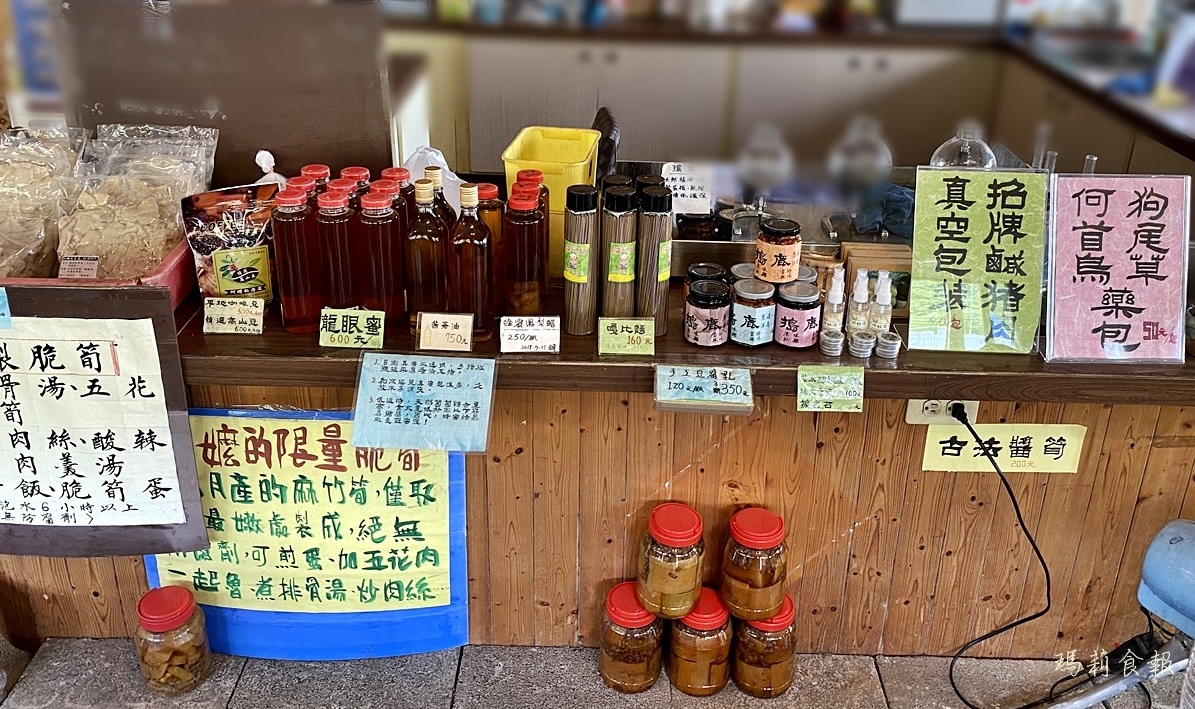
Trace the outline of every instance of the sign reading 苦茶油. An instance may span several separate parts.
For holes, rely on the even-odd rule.
[[[1027,354],[1034,347],[1041,309],[1041,283],[1045,229],[1046,175],[1027,171],[989,171],[972,168],[918,168],[915,202],[914,249],[910,293],[909,349],[919,349]]]
[[[199,603],[233,608],[314,613],[389,610],[440,606],[450,603],[449,502],[448,454],[435,451],[352,448],[350,441],[353,423],[345,420],[242,418],[198,415],[190,417],[205,522],[212,545],[206,550],[157,556],[157,568],[162,584],[183,585],[193,590]]]
[[[1190,178],[1186,176],[1146,176],[1056,175],[1052,195],[1052,241],[1047,349],[1046,358],[1052,360],[1185,361],[1184,313]]]
[[[186,520],[173,448],[165,393],[152,320],[134,320],[13,317],[12,328],[0,334],[0,406],[7,434],[0,445],[0,525],[64,526],[69,527],[161,525],[183,524]]]
[[[365,353],[362,358],[354,414],[352,445],[363,448],[424,449],[469,452],[484,452],[487,441],[495,374],[494,359],[438,357]]]

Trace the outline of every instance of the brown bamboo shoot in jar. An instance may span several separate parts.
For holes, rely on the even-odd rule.
[[[662,665],[663,622],[645,610],[636,598],[634,582],[624,582],[613,587],[606,598],[606,613],[601,631],[598,666],[599,673],[606,684],[617,691],[631,693],[646,691],[657,681]]]
[[[732,640],[732,632],[728,614],[716,591],[709,588],[703,588],[697,603],[691,612],[671,627],[667,671],[674,687],[683,693],[695,696],[710,696],[724,688],[728,681]]]
[[[787,570],[787,553],[784,522],[780,517],[763,508],[752,507],[741,510],[731,518],[730,529],[731,537],[724,550],[722,569],[723,577],[721,592],[723,600],[732,616],[745,620],[760,620],[775,616],[784,601]]]
[[[782,695],[791,687],[793,681],[795,649],[793,623],[795,613],[792,598],[784,596],[780,611],[769,619],[736,623],[734,653],[731,674],[736,685],[745,693],[758,698],[772,698]]]
[[[697,602],[701,590],[702,568],[705,546],[702,538],[703,524],[700,515],[687,505],[672,502],[659,505],[652,511],[648,525],[648,533],[644,535],[640,545],[636,591],[639,601],[648,612],[667,619],[678,619],[689,613]]]

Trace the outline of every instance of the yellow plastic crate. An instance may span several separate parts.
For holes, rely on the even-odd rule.
[[[522,170],[535,169],[542,172],[551,197],[549,208],[551,212],[564,212],[566,203],[566,191],[569,186],[577,184],[594,184],[596,175],[598,146],[601,135],[597,130],[533,126],[522,129],[502,155],[506,173],[508,194],[516,179],[517,173]]]

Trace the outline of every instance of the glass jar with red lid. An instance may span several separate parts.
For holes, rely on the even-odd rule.
[[[730,617],[717,592],[710,588],[702,588],[697,603],[689,614],[671,625],[670,648],[667,660],[667,670],[673,686],[681,692],[694,696],[711,696],[724,688],[728,681],[732,636]]]
[[[192,690],[211,673],[212,658],[205,627],[205,619],[190,590],[179,586],[167,586],[148,591],[137,604],[138,624],[133,640],[140,660],[140,669],[150,688],[164,694],[177,695]]]
[[[635,693],[644,691],[652,687],[659,678],[662,662],[663,621],[644,609],[636,596],[635,583],[629,581],[615,585],[607,595],[600,641],[598,668],[603,681],[610,687],[620,692]]]
[[[792,599],[786,594],[777,613],[770,618],[735,624],[734,660],[731,667],[731,675],[736,685],[745,693],[758,698],[772,698],[782,695],[791,687],[793,680],[795,648],[793,624],[795,611]]]
[[[730,538],[724,550],[722,569],[723,577],[721,592],[723,600],[732,616],[745,620],[761,620],[776,615],[784,601],[787,569],[787,548],[785,542],[785,526],[782,518],[763,508],[750,507],[733,514],[730,523]]]
[[[681,503],[671,502],[656,506],[649,517],[647,534],[643,536],[640,546],[636,588],[639,600],[646,610],[663,618],[676,619],[687,615],[697,602],[701,591],[702,566],[705,550],[702,519],[695,509]]]

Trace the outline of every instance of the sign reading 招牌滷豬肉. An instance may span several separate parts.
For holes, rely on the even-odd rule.
[[[164,583],[192,588],[200,604],[255,610],[335,613],[425,608],[450,604],[449,499],[448,454],[436,451],[352,448],[352,422],[346,420],[191,416],[191,425],[210,549],[157,556],[158,577]]]
[[[383,345],[385,329],[385,312],[357,309],[341,309],[323,308],[321,312],[319,334],[319,346],[324,347],[358,348],[363,349],[380,349]]]
[[[365,353],[362,357],[354,414],[353,445],[362,448],[424,449],[469,452],[485,451],[487,441],[494,384],[495,367],[492,359]]]
[[[236,298],[208,297],[204,299],[203,330],[204,334],[248,334],[261,335],[263,328],[265,301],[260,298]]]
[[[558,353],[560,349],[560,316],[503,316],[500,322],[500,348],[502,353]]]
[[[0,334],[0,406],[7,433],[0,470],[0,525],[85,526],[123,526],[183,524],[186,520],[171,436],[166,399],[152,320],[135,320],[14,317],[11,329]]]
[[[829,365],[800,365],[797,372],[797,394],[799,411],[834,411],[852,413],[860,413],[863,409],[864,387],[864,371],[862,367]]]
[[[1086,434],[1086,426],[1069,424],[974,424],[976,431],[983,442],[982,448],[964,426],[956,424],[937,424],[928,426],[921,469],[929,471],[976,472],[995,472],[983,450],[990,453],[1003,472],[1058,473],[1077,473]]]
[[[598,331],[598,355],[630,355],[653,356],[655,352],[654,318],[604,318],[599,318]]]
[[[993,171],[973,169],[920,167],[917,174],[912,271],[910,290],[909,349],[1013,353],[1029,353],[1035,345],[1041,307],[1041,283],[1045,229],[1046,174],[1027,171]]]
[[[1105,360],[1183,362],[1185,354],[1184,319],[1190,177],[1134,175],[1060,175],[1055,177],[1051,210],[1053,227],[1046,358],[1050,360]]]

